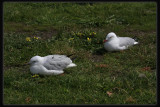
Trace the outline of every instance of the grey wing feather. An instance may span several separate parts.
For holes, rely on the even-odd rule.
[[[44,64],[43,63],[44,67],[45,67],[49,70],[61,70],[65,68],[71,63],[72,63],[71,59],[67,57],[64,55],[48,55],[47,57],[46,55],[46,60]]]
[[[129,46],[134,45],[135,40],[129,37],[118,37],[120,42],[119,43],[120,46]]]

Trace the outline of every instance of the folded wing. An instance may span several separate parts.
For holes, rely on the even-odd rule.
[[[72,60],[66,56],[64,55],[49,55],[44,58],[46,59],[45,62],[43,64],[44,67],[49,70],[62,70],[68,66],[68,65],[72,63]]]
[[[134,45],[134,42],[137,42],[135,40],[129,37],[118,37],[119,41],[119,46],[130,46]]]

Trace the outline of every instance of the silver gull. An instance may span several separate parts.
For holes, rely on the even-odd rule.
[[[71,67],[75,67],[77,65],[71,62],[73,61],[68,57],[65,55],[50,55],[43,57],[39,56],[35,56],[31,58],[29,62],[30,66],[30,70],[32,74],[36,74],[51,75],[58,75],[64,73],[63,69]]]
[[[104,48],[108,51],[119,51],[127,49],[129,49],[127,48],[133,45],[138,44],[138,42],[137,42],[133,39],[129,37],[121,37],[115,36],[117,35],[113,32],[110,32],[106,37],[106,39],[104,41]]]

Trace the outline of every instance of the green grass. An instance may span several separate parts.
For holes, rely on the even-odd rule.
[[[115,3],[117,2],[94,3],[91,5],[88,3],[81,4],[77,3],[34,3],[24,2],[18,3],[4,2],[3,8],[4,12],[4,33],[3,37],[4,45],[4,54],[3,63],[4,67],[3,78],[4,79],[3,100],[3,104],[157,104],[156,93],[157,84],[156,81],[156,11],[157,7],[155,2],[125,2]],[[73,61],[78,65],[77,67],[65,69],[64,75],[41,76],[33,78],[29,70],[29,66],[22,66],[28,62],[29,62],[30,58],[36,55],[45,56],[51,54],[64,54],[68,55],[74,53],[77,58]],[[104,50],[102,41],[109,32],[115,32],[117,35],[122,36],[136,37],[140,44],[132,47],[122,52],[108,52]],[[32,41],[26,41],[26,37],[30,37]],[[41,38],[37,40],[33,38],[34,36]],[[87,38],[91,38],[91,41],[88,41]],[[94,31],[97,34],[93,34]]]

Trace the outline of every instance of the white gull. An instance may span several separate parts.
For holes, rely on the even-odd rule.
[[[127,49],[129,49],[127,48],[133,45],[138,44],[138,42],[137,42],[133,39],[129,37],[121,37],[115,36],[117,35],[113,32],[110,32],[106,37],[106,39],[104,41],[104,48],[108,51],[119,51]]]
[[[31,58],[29,62],[30,66],[30,70],[32,74],[36,74],[51,75],[58,75],[64,73],[63,69],[71,67],[75,67],[77,65],[71,62],[73,61],[68,57],[65,55],[50,55],[43,57],[39,56],[35,56]]]

